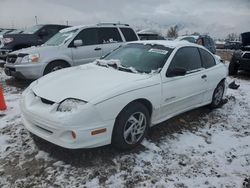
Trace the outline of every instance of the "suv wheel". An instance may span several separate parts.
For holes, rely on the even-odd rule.
[[[42,75],[45,75],[52,72],[59,70],[63,68],[69,67],[69,66],[66,62],[60,61],[57,61],[53,62],[47,65],[44,71],[44,74]]]
[[[116,120],[116,122],[114,128],[112,138],[112,145],[119,149],[124,150],[132,149],[141,143],[145,136],[148,128],[150,119],[148,110],[147,109],[143,104],[136,102],[134,102],[127,106],[119,115]]]

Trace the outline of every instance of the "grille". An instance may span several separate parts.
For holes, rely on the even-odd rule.
[[[245,53],[242,57],[246,59],[250,59],[250,53]]]
[[[17,55],[8,55],[6,60],[8,64],[9,63],[15,63],[17,58]]]
[[[44,98],[40,98],[42,102],[49,105],[53,105],[55,102],[48,100]]]

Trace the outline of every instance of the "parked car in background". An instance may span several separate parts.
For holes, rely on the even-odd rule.
[[[39,47],[34,47],[21,50],[8,54],[5,66],[5,73],[10,76],[23,79],[36,79],[53,71],[67,67],[80,65],[88,63],[110,52],[126,42],[135,41],[139,39],[134,30],[127,24],[122,24],[104,23],[91,26],[79,26],[63,29],[43,45]]]
[[[36,25],[23,31],[22,33],[9,34],[5,34],[3,38],[3,44],[4,44],[0,49],[0,59],[5,60],[8,53],[24,48],[26,48],[32,46],[36,46],[41,45],[44,43],[53,36],[60,30],[69,26],[61,25],[47,24],[45,25]]]
[[[211,53],[215,54],[216,52],[216,48],[215,44],[213,40],[210,36],[206,35],[184,35],[186,36],[181,36],[176,39],[177,40],[184,40],[201,45],[208,49]]]
[[[0,29],[0,48],[4,45],[3,42],[3,35],[8,34],[6,33],[10,33],[16,30],[12,29]]]
[[[225,49],[238,50],[242,47],[242,43],[239,41],[227,41],[224,46]]]
[[[146,30],[142,30],[138,32],[137,31],[138,37],[139,35],[140,40],[165,40],[165,38],[158,33],[153,31]]]
[[[225,41],[215,41],[216,49],[225,49]]]
[[[140,144],[148,130],[148,128],[183,112],[208,104],[213,108],[220,107],[226,89],[225,80],[227,76],[227,69],[226,65],[217,60],[207,49],[202,46],[182,41],[161,41],[140,41],[127,44],[117,49],[101,59],[89,64],[57,71],[49,74],[35,81],[23,92],[20,103],[23,123],[28,130],[35,135],[59,146],[72,149],[81,148],[92,148],[112,143],[117,149],[130,149]]]
[[[229,65],[229,73],[230,75],[234,75],[237,74],[238,70],[245,70],[250,71],[250,32],[246,32],[241,34],[242,44],[242,46],[240,50],[237,50],[234,52]]]

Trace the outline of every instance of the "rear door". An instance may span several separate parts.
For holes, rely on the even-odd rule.
[[[101,49],[102,49],[98,39],[98,28],[86,28],[79,32],[78,34],[69,46],[72,50],[72,53],[74,65],[79,65],[89,63],[101,57],[102,53]],[[76,47],[74,47],[74,40],[82,40],[82,46]]]
[[[162,118],[170,116],[174,114],[182,112],[193,107],[197,106],[203,102],[204,96],[207,86],[205,78],[205,73],[206,69],[202,68],[200,55],[198,49],[195,47],[185,47],[178,49],[168,67],[167,72],[163,73],[162,78],[162,96],[161,103],[162,105],[161,110]],[[182,68],[186,69],[187,73],[183,76],[179,76],[169,77],[169,73],[176,68]]]
[[[106,55],[107,54],[113,50],[117,48],[122,44],[123,44],[123,41],[119,31],[118,28],[114,27],[100,27],[98,30],[98,34],[99,42],[101,45],[101,50],[102,56]]]

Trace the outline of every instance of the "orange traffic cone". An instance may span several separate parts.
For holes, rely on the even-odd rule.
[[[0,111],[3,111],[7,109],[7,107],[5,103],[3,92],[1,85],[0,87]]]

